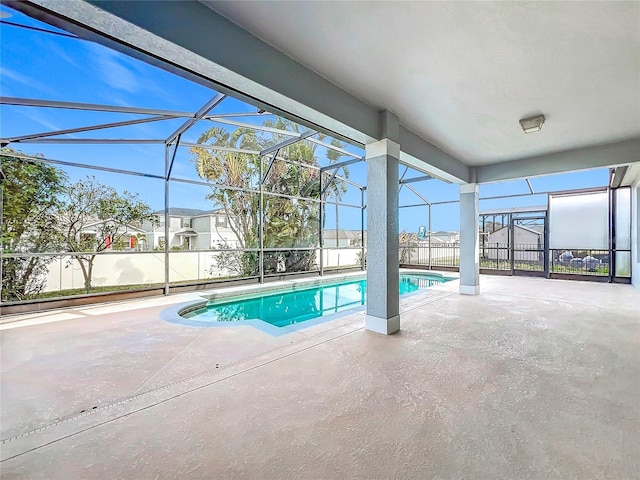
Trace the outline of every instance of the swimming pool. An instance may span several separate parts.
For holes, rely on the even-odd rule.
[[[309,325],[328,320],[351,310],[361,310],[366,300],[366,279],[350,279],[335,282],[283,290],[266,292],[255,292],[248,295],[212,300],[180,309],[179,314],[182,319],[179,323],[195,326],[208,326],[247,323],[270,326],[267,330],[291,327],[304,322],[310,322]],[[441,284],[451,279],[439,275],[411,274],[400,274],[399,295],[406,295]]]

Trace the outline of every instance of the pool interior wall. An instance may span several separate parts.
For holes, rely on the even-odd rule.
[[[360,305],[342,310],[332,314],[321,316],[298,323],[277,327],[259,319],[245,320],[238,322],[203,322],[183,317],[186,313],[205,308],[209,302],[217,302],[232,298],[239,300],[283,292],[295,292],[334,283],[360,280],[365,278],[366,272],[352,272],[307,279],[296,279],[259,285],[229,287],[200,293],[202,301],[194,301],[179,303],[160,312],[160,317],[167,322],[188,326],[211,328],[246,327],[252,327],[272,336],[279,336],[304,329],[364,310],[364,306]],[[419,294],[432,290],[458,291],[458,276],[447,271],[446,276],[436,272],[410,269],[400,269],[400,275],[416,275],[428,277],[441,277],[445,279],[445,283],[414,292],[409,295]]]

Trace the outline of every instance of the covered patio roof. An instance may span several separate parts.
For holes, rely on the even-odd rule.
[[[74,1],[55,2],[36,0],[14,6],[78,34],[123,50],[159,63],[205,83],[212,82],[266,107],[303,119],[311,124],[364,144],[385,137],[379,111],[390,111],[397,116],[401,161],[430,174],[458,183],[495,181],[574,170],[640,162],[640,89],[638,82],[640,75],[640,5],[636,2],[598,2],[580,3],[492,2],[332,3],[330,8],[316,2],[182,2]],[[525,136],[517,121],[538,112],[547,118],[542,131]]]

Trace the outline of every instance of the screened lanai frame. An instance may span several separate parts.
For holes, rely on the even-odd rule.
[[[265,277],[282,276],[286,271],[276,275],[265,275],[265,254],[298,250],[317,250],[319,261],[317,273],[324,275],[326,268],[323,220],[328,205],[351,207],[360,209],[360,258],[364,259],[366,255],[365,221],[366,203],[366,187],[337,174],[340,170],[351,164],[365,161],[364,157],[314,138],[322,129],[309,128],[308,122],[297,118],[293,120],[308,129],[303,132],[280,130],[273,132],[289,139],[263,150],[248,150],[187,142],[182,140],[184,134],[201,120],[208,120],[240,128],[250,128],[256,130],[268,130],[268,127],[237,121],[241,117],[258,117],[264,115],[263,105],[255,100],[256,112],[216,113],[215,108],[226,98],[237,98],[247,101],[242,95],[229,95],[218,92],[196,111],[179,111],[72,102],[6,97],[0,98],[0,104],[28,107],[40,107],[148,115],[144,118],[24,135],[1,139],[2,147],[23,144],[117,144],[128,145],[155,144],[164,146],[164,175],[160,175],[112,168],[107,166],[81,164],[62,160],[18,154],[12,156],[65,166],[130,175],[135,175],[163,181],[165,185],[164,202],[164,213],[165,239],[169,240],[170,194],[169,182],[174,182],[211,187],[209,182],[176,178],[172,174],[178,148],[202,148],[254,155],[258,155],[260,159],[260,182],[257,189],[240,189],[260,196],[259,242],[256,248],[232,249],[230,251],[257,252],[259,259],[259,282],[265,282]],[[349,159],[322,167],[297,163],[306,168],[320,170],[320,198],[316,199],[274,192],[265,192],[263,182],[275,161],[297,164],[296,160],[279,156],[280,151],[300,141],[306,141],[337,152]],[[264,195],[312,202],[319,204],[317,245],[312,247],[269,247],[264,244]],[[54,138],[59,136],[162,121],[167,119],[184,119],[182,125],[165,138],[75,138]],[[428,210],[428,220],[429,268],[434,267],[431,260],[432,206],[458,203],[458,200],[442,201],[429,201],[426,196],[411,185],[436,178],[427,174],[405,179],[410,167],[406,167],[400,178],[399,189],[408,188],[421,202],[416,204],[401,205],[400,209],[425,205]],[[327,198],[328,188],[337,180],[360,190],[360,204],[350,204]],[[164,293],[168,294],[171,288],[177,285],[170,280],[170,244],[165,240],[164,255]],[[18,253],[14,256],[59,256],[63,253]],[[353,249],[339,246],[339,224],[336,217],[336,249]],[[330,132],[321,132],[360,147],[357,143]],[[519,194],[479,198],[483,200],[515,197]],[[538,195],[551,192],[535,192],[526,178],[530,191],[527,195]],[[364,270],[366,263],[362,259],[358,267]],[[212,283],[193,281],[191,285]],[[290,115],[281,115],[286,118],[294,118]],[[230,189],[238,187],[225,186]],[[69,34],[73,38],[80,38]]]
[[[364,209],[364,187],[338,174],[339,170],[351,164],[364,161],[363,157],[313,137],[320,132],[310,129],[300,133],[236,121],[233,117],[248,116],[262,116],[264,112],[248,113],[244,112],[216,114],[214,110],[228,95],[218,93],[196,112],[187,112],[71,102],[66,102],[6,97],[0,98],[0,104],[27,107],[40,107],[125,113],[150,116],[145,118],[23,135],[0,139],[2,147],[11,147],[21,144],[149,144],[164,145],[165,176],[129,170],[118,169],[107,166],[90,165],[12,152],[13,157],[53,164],[163,180],[165,185],[164,202],[164,214],[165,238],[169,239],[170,211],[170,181],[213,187],[210,182],[175,178],[171,178],[177,149],[182,147],[224,151],[258,156],[260,169],[259,189],[242,188],[226,185],[215,185],[216,189],[235,189],[260,196],[258,237],[260,242],[257,248],[229,249],[235,251],[257,252],[259,256],[259,281],[264,282],[264,255],[269,252],[320,249],[319,273],[324,274],[321,219],[327,203]],[[264,199],[266,195],[320,204],[318,245],[313,247],[269,247],[264,245]],[[268,131],[289,138],[262,151],[186,142],[182,142],[182,136],[201,119],[248,129]],[[265,192],[264,183],[273,165],[277,160],[319,172],[320,182],[320,199],[275,192]],[[148,138],[144,139],[126,138],[51,138],[57,136],[160,121],[168,118],[182,118],[185,122],[166,138]],[[307,141],[351,158],[322,167],[301,162],[278,155],[282,150],[301,141]],[[328,190],[333,182],[343,182],[361,191],[359,206],[328,197]],[[165,293],[169,292],[170,245],[165,241]],[[3,255],[26,256],[55,255],[51,253],[19,253]],[[359,247],[363,256],[365,247],[363,242]],[[361,222],[361,236],[364,229]]]
[[[266,255],[284,251],[314,250],[318,252],[317,274],[323,275],[328,265],[324,258],[327,250],[323,237],[324,233],[325,210],[329,204],[336,207],[335,224],[336,244],[330,250],[355,250],[351,247],[340,245],[338,209],[345,207],[359,209],[360,229],[357,247],[361,259],[365,258],[365,187],[347,178],[346,166],[365,160],[363,156],[349,151],[334,143],[325,143],[319,137],[320,129],[309,128],[309,123],[274,109],[284,118],[292,120],[299,126],[306,126],[307,130],[300,132],[274,128],[238,121],[243,117],[263,117],[271,114],[264,109],[270,107],[257,101],[250,102],[243,94],[206,81],[205,86],[216,92],[229,92],[233,94],[217,93],[196,111],[184,111],[80,102],[58,101],[36,98],[1,97],[0,105],[126,114],[145,117],[87,125],[81,127],[52,130],[4,137],[0,139],[0,147],[10,147],[10,157],[64,167],[117,174],[143,177],[164,182],[164,278],[163,293],[168,294],[170,289],[177,286],[170,276],[171,258],[169,235],[171,209],[170,200],[171,182],[175,182],[219,189],[239,189],[230,185],[214,185],[210,182],[176,177],[173,173],[178,148],[204,149],[258,156],[260,182],[257,187],[240,189],[245,192],[259,196],[258,233],[259,240],[255,248],[231,248],[224,251],[241,252],[256,252],[259,258],[258,281],[264,282],[266,276],[264,265]],[[162,175],[101,164],[95,165],[59,159],[65,157],[23,154],[12,149],[21,144],[106,145],[161,145],[164,151],[164,171]],[[266,196],[285,198],[293,202],[300,201],[318,204],[317,238],[312,246],[273,247],[265,244],[264,205]],[[271,132],[287,139],[263,150],[250,150],[183,141],[185,134],[201,120],[232,127]],[[316,171],[320,181],[318,199],[273,191],[265,192],[264,182],[275,162],[283,162]],[[129,138],[126,134],[113,138],[69,138],[63,136],[91,132],[101,132],[134,125],[151,124],[180,118],[184,122],[167,137]],[[293,158],[284,158],[280,153],[301,140],[332,151],[348,159],[324,165],[298,162]],[[2,250],[0,257],[38,257],[59,258],[96,252],[66,252],[6,251]],[[337,182],[359,190],[358,203],[349,203],[330,195],[330,187]],[[227,98],[236,98],[257,109],[253,112],[242,111],[218,113],[215,108]],[[3,18],[0,22],[17,27],[79,40],[84,40],[74,34],[15,23]],[[322,132],[339,141],[347,141],[358,148],[363,146],[331,132]],[[199,278],[189,282],[176,282],[192,284],[212,283]],[[159,253],[150,251],[122,252],[123,254]],[[360,260],[358,265],[346,265],[364,270],[364,261]],[[151,286],[142,284],[139,289],[146,289]],[[214,248],[199,252],[216,252]],[[279,272],[278,277],[290,272]],[[345,176],[338,174],[342,168]],[[112,252],[98,252],[105,255]]]
[[[631,201],[629,187],[621,187],[613,181],[620,178],[615,171],[625,167],[610,168],[610,182],[607,186],[567,190],[545,190],[535,191],[529,178],[520,179],[526,183],[528,192],[499,195],[479,196],[479,201],[511,199],[521,197],[532,197],[545,196],[547,207],[530,207],[498,209],[490,213],[480,211],[480,230],[485,233],[484,225],[487,218],[496,217],[508,218],[511,237],[513,238],[513,228],[512,219],[525,221],[532,217],[538,220],[543,216],[545,226],[543,244],[538,248],[531,248],[532,253],[544,252],[546,260],[542,266],[540,274],[547,278],[579,279],[623,283],[631,283],[630,217]],[[604,251],[597,249],[574,248],[570,245],[568,250],[578,250],[591,256],[607,253],[606,272],[598,272],[585,265],[574,268],[558,268],[557,258],[565,249],[549,248],[548,213],[549,197],[556,195],[580,195],[599,192],[606,192],[609,205],[608,227],[609,247]],[[423,239],[425,246],[420,245],[413,241],[400,242],[400,266],[432,269],[459,270],[459,244],[432,245],[432,206],[458,204],[460,200],[432,201],[409,184],[432,179],[429,175],[403,180],[409,168],[406,168],[400,178],[400,189],[405,187],[419,199],[419,203],[400,205],[400,208],[428,207],[428,226]],[[514,257],[510,256],[510,268],[481,266],[480,270],[484,273],[496,273],[510,270],[512,276],[514,271]],[[514,245],[493,248],[514,253]],[[443,252],[446,258],[444,262],[438,261],[434,252]],[[411,251],[417,251],[417,261],[413,260]],[[479,262],[483,261],[481,248]]]

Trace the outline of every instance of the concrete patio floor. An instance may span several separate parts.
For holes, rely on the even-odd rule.
[[[459,296],[454,285],[401,301],[402,332],[388,337],[365,331],[363,314],[354,314],[275,338],[250,327],[198,328],[171,324],[158,318],[161,309],[197,296],[182,295],[15,317],[0,325],[1,357],[1,478],[32,478],[279,478],[483,478],[492,479],[639,478],[640,469],[640,293],[629,286],[517,277],[482,276],[480,296]]]

